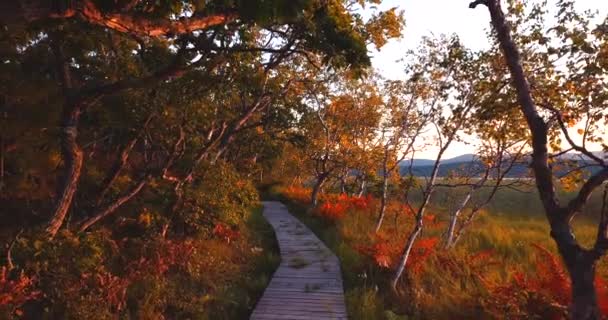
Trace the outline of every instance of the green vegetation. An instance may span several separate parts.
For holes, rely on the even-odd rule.
[[[376,9],[365,19],[358,14],[362,7],[380,1],[221,1],[99,1],[95,0],[1,2],[0,12],[0,226],[0,319],[246,319],[279,262],[273,232],[262,218],[256,185],[270,172],[285,145],[297,142],[298,136],[292,130],[307,109],[302,97],[321,67],[360,78],[369,66],[368,43],[379,47],[402,34],[403,19],[400,11]]]
[[[386,80],[373,69],[369,53],[402,36],[405,24],[403,13],[381,0],[17,0],[0,2],[0,276],[0,317],[10,319],[230,319],[247,317],[278,261],[271,231],[260,215],[259,195],[281,197],[342,259],[350,313],[357,319],[405,319],[469,318],[598,320],[608,314],[608,289],[605,258],[608,247],[608,19],[577,10],[574,1],[543,2],[475,0],[469,6],[489,9],[488,47],[469,49],[456,34],[423,37],[415,49],[403,53],[403,79]],[[441,170],[441,163],[457,141],[469,144],[476,154],[464,171]],[[424,178],[414,174],[413,164],[419,154],[434,154]],[[286,262],[294,269],[307,267],[308,261],[297,258]],[[273,195],[272,185],[280,185],[279,195]]]
[[[261,208],[256,208],[239,223],[239,234],[230,241],[201,235],[182,241],[147,236],[116,239],[108,229],[97,230],[86,235],[78,235],[62,231],[53,242],[22,236],[17,241],[14,247],[14,263],[21,266],[26,274],[37,274],[40,280],[31,292],[44,292],[44,296],[25,304],[19,310],[3,309],[4,315],[15,312],[28,314],[37,310],[44,310],[45,317],[72,319],[114,319],[116,314],[126,317],[141,319],[152,319],[162,315],[180,318],[213,319],[233,319],[246,317],[264,290],[279,262],[278,249],[272,228],[265,221],[261,214]],[[123,226],[132,230],[148,223],[150,218],[142,214],[138,222]]]
[[[532,281],[517,291],[510,287],[517,277],[540,279],[555,272],[553,262],[564,272],[555,245],[547,235],[549,231],[541,212],[530,211],[516,202],[523,200],[535,202],[537,198],[533,192],[523,193],[511,190],[503,190],[499,195],[479,217],[454,249],[445,249],[437,244],[430,247],[429,254],[418,255],[401,287],[402,291],[394,294],[389,288],[392,252],[400,253],[403,240],[414,222],[413,216],[397,211],[399,207],[390,205],[384,231],[380,235],[373,233],[379,201],[371,198],[369,207],[363,210],[351,209],[339,220],[329,220],[321,213],[315,210],[311,211],[306,202],[299,201],[294,188],[283,188],[276,186],[276,198],[288,204],[289,210],[308,226],[340,258],[345,286],[345,294],[350,319],[469,319],[473,318],[522,319],[555,317],[560,318],[565,317],[565,309],[549,305],[559,300],[559,295],[568,292],[563,283],[553,280],[542,284],[551,286],[546,293]],[[449,208],[434,204],[431,215],[438,219],[429,225],[422,236],[422,242],[443,238],[449,217]],[[587,220],[576,225],[576,233],[581,243],[591,243],[595,238],[596,227],[593,221]],[[386,247],[375,246],[376,253],[361,249],[379,241],[378,236],[389,238]],[[598,266],[598,277],[608,280],[608,262],[602,261]],[[608,302],[607,289],[603,286],[600,290],[602,307]],[[438,193],[437,203],[446,203],[441,198],[447,194]],[[388,266],[377,255],[387,254]],[[514,297],[519,294],[530,295],[515,301]],[[533,301],[539,305],[533,307],[525,305]],[[325,196],[326,201],[333,201],[331,196]]]

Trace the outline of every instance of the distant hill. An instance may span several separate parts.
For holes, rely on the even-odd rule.
[[[472,154],[465,154],[453,158],[442,160],[441,163],[444,164],[460,163],[472,161],[476,156]],[[436,160],[426,159],[413,159],[413,163],[413,167],[424,166],[433,166]],[[400,162],[399,166],[404,167],[408,167],[412,161],[411,159],[407,159],[409,160],[404,160]]]
[[[439,169],[438,176],[444,177],[450,174],[467,174],[482,171],[484,164],[479,161],[475,160],[475,155],[471,154],[465,154],[453,158],[442,160]],[[413,159],[412,173],[416,176],[430,176],[435,162],[435,160],[423,159]],[[515,164],[506,176],[512,178],[529,176],[529,166],[527,163]],[[578,162],[582,165],[589,163],[589,157],[577,153],[566,153],[558,157],[558,161],[567,162],[573,161]],[[403,175],[407,174],[410,164],[410,160],[400,162],[400,173]],[[590,174],[597,172],[600,168],[599,166],[591,166],[585,169]],[[594,152],[595,155],[607,159],[608,153]],[[563,169],[556,172],[564,171],[568,169]]]
[[[410,164],[413,160],[413,165],[414,167],[419,166],[431,166],[434,164],[435,160],[425,159],[412,159],[414,160],[409,159],[407,160],[401,161],[399,164],[400,167],[409,167]]]

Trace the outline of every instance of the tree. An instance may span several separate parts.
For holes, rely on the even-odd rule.
[[[86,159],[81,142],[82,136],[81,128],[82,117],[103,104],[105,98],[138,91],[149,90],[173,82],[191,72],[205,72],[210,75],[237,54],[248,53],[264,55],[266,67],[270,70],[292,55],[310,56],[316,54],[322,56],[328,64],[338,67],[366,67],[369,63],[365,44],[372,43],[381,46],[387,39],[400,35],[402,17],[396,10],[379,11],[366,21],[356,16],[354,4],[347,1],[327,3],[323,1],[303,1],[295,3],[280,1],[213,1],[209,2],[171,1],[156,3],[137,1],[102,4],[94,0],[47,2],[41,1],[20,1],[2,4],[3,39],[9,57],[3,67],[11,72],[26,72],[26,63],[40,65],[53,80],[44,82],[51,87],[53,105],[61,103],[58,138],[60,142],[62,164],[56,201],[46,230],[51,238],[58,232],[73,205]],[[233,134],[229,134],[219,143],[225,145]]]
[[[453,182],[439,185],[439,186],[452,188],[467,187],[466,193],[458,205],[450,214],[450,219],[445,238],[445,248],[453,248],[465,231],[472,223],[480,211],[491,202],[499,190],[507,188],[517,188],[521,183],[518,178],[508,182],[505,181],[515,165],[522,163],[526,144],[519,141],[509,142],[504,139],[509,135],[500,135],[496,141],[482,138],[484,142],[476,158],[472,160],[469,166],[459,171]],[[461,216],[467,207],[471,207],[468,213],[461,221]],[[474,200],[475,194],[479,194],[478,199]],[[506,126],[499,126],[495,128],[503,128]],[[489,191],[481,193],[484,189]]]
[[[426,73],[419,75],[427,78],[430,85],[428,99],[423,100],[422,103],[430,103],[435,111],[432,123],[436,131],[436,142],[439,148],[431,173],[421,188],[422,200],[414,207],[408,203],[409,207],[415,212],[415,222],[413,228],[409,234],[395,270],[391,279],[391,287],[396,291],[398,282],[406,268],[407,262],[415,242],[423,230],[426,211],[432,195],[435,190],[440,164],[444,154],[453,141],[457,139],[468,119],[472,108],[471,102],[475,92],[475,85],[478,78],[477,72],[479,68],[478,61],[473,54],[462,46],[456,36],[448,39],[444,38],[437,41],[427,40],[424,48],[428,53],[429,63],[424,64]]]
[[[318,200],[318,194],[323,186],[331,177],[342,178],[353,169],[361,170],[362,165],[369,162],[363,160],[368,153],[367,149],[374,136],[380,117],[379,108],[381,101],[373,82],[365,84],[365,79],[358,79],[351,73],[336,78],[340,83],[325,80],[318,83],[316,88],[312,89],[310,101],[314,106],[305,118],[304,125],[305,130],[304,135],[307,139],[306,150],[308,157],[313,163],[315,180],[311,196],[311,204],[316,207]],[[328,79],[335,79],[333,74]]]
[[[375,228],[376,233],[380,230],[384,219],[388,198],[388,191],[389,181],[404,159],[413,156],[422,139],[421,135],[430,123],[436,112],[435,105],[439,96],[432,96],[432,79],[423,77],[425,65],[432,58],[424,51],[417,54],[413,52],[408,53],[416,61],[408,69],[409,79],[404,82],[398,81],[387,81],[383,87],[384,111],[385,116],[381,126],[380,141],[382,149],[381,172],[382,183],[379,212]],[[400,175],[399,171],[395,173]]]
[[[498,0],[481,0],[470,3],[470,7],[475,9],[480,3],[488,7],[496,39],[511,77],[511,85],[516,90],[519,110],[525,119],[531,137],[532,153],[531,165],[539,195],[551,229],[551,234],[564,261],[572,284],[572,298],[571,315],[573,319],[600,319],[594,283],[596,263],[608,250],[608,219],[605,211],[601,212],[596,241],[592,248],[582,248],[575,237],[571,225],[573,219],[584,207],[590,195],[608,179],[608,169],[603,157],[591,152],[588,145],[592,142],[603,143],[598,127],[605,124],[606,80],[604,76],[607,66],[604,51],[607,42],[606,21],[591,31],[588,19],[574,12],[572,2],[560,2],[559,25],[551,30],[561,42],[557,48],[550,44],[552,39],[544,35],[539,28],[534,28],[538,35],[533,43],[537,52],[544,53],[546,60],[552,62],[554,58],[565,60],[566,70],[562,71],[552,70],[554,77],[542,79],[537,87],[536,77],[526,76],[531,73],[526,60],[530,54],[522,55],[520,49],[522,36],[513,37],[519,30],[513,31],[513,22],[508,22]],[[565,136],[568,149],[582,153],[588,161],[599,167],[598,171],[582,181],[577,194],[564,205],[560,204],[555,190],[554,171],[551,165],[550,147],[562,147],[558,140],[560,135]],[[575,125],[580,122],[584,123],[581,143],[576,143],[568,129],[569,124]],[[512,12],[523,11],[516,4]],[[573,23],[568,27],[566,21]]]

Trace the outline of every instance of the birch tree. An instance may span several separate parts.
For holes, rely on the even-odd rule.
[[[602,210],[598,213],[597,236],[592,248],[582,247],[574,236],[572,221],[584,208],[591,194],[608,180],[608,168],[604,155],[592,152],[592,143],[598,145],[606,152],[605,134],[606,120],[606,72],[608,68],[606,50],[608,39],[606,20],[595,27],[591,25],[589,16],[577,13],[573,7],[574,3],[567,1],[559,2],[558,25],[546,32],[544,24],[537,21],[525,30],[521,25],[524,8],[520,3],[510,3],[508,14],[511,19],[507,19],[499,0],[478,0],[470,4],[471,9],[483,4],[489,11],[496,46],[500,48],[509,74],[511,87],[516,91],[518,103],[516,107],[524,118],[530,137],[532,152],[531,164],[539,196],[551,229],[551,235],[566,266],[572,286],[572,304],[569,312],[573,319],[599,319],[598,301],[594,285],[595,271],[598,260],[604,256],[608,247],[608,212]],[[556,192],[556,173],[551,160],[566,151],[576,151],[584,157],[584,163],[591,163],[598,169],[587,178],[581,175],[574,181],[578,187],[576,196],[562,204]],[[533,18],[542,15],[542,11],[534,7],[529,16]],[[575,137],[572,129],[578,126],[579,137]],[[557,62],[566,68],[556,68]],[[545,67],[538,72],[539,65]]]

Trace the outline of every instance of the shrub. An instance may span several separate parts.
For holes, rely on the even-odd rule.
[[[35,284],[36,278],[34,277],[27,276],[23,270],[10,272],[6,266],[2,266],[0,269],[0,315],[4,318],[11,318],[13,315],[19,317],[23,315],[21,308],[23,304],[40,296],[41,292],[35,289]]]
[[[380,267],[394,269],[401,255],[403,250],[401,241],[392,240],[381,234],[376,234],[374,242],[370,245],[359,245],[357,248],[359,252],[369,257]],[[439,240],[435,237],[418,239],[414,244],[406,265],[408,271],[414,274],[420,273],[425,263],[434,252]]]
[[[330,201],[327,197],[325,201],[316,211],[317,214],[328,221],[333,222],[343,219],[347,212],[357,212],[361,213],[371,211],[370,203],[372,199],[370,196],[362,197],[352,197],[345,194],[342,194]]]
[[[311,200],[311,189],[293,185],[287,187],[280,190],[280,193],[288,199],[300,205],[305,206],[309,204]]]
[[[211,233],[216,224],[220,222],[233,226],[237,225],[246,219],[252,207],[259,203],[257,191],[250,180],[244,180],[232,166],[226,163],[217,163],[213,166],[207,165],[198,171],[202,173],[197,175],[192,183],[185,189],[183,209],[179,213],[188,232],[193,233]]]
[[[337,202],[338,203],[324,202],[316,211],[316,213],[323,218],[330,221],[334,222],[343,218],[346,213],[347,208],[344,204]]]
[[[558,257],[540,245],[532,244],[536,252],[536,264],[532,273],[514,269],[511,281],[505,284],[498,284],[486,282],[490,296],[485,302],[486,308],[498,318],[523,319],[563,319],[568,318],[568,306],[571,300],[571,285],[567,273]],[[598,298],[602,314],[607,315],[608,293],[605,281],[597,275],[596,283]]]

